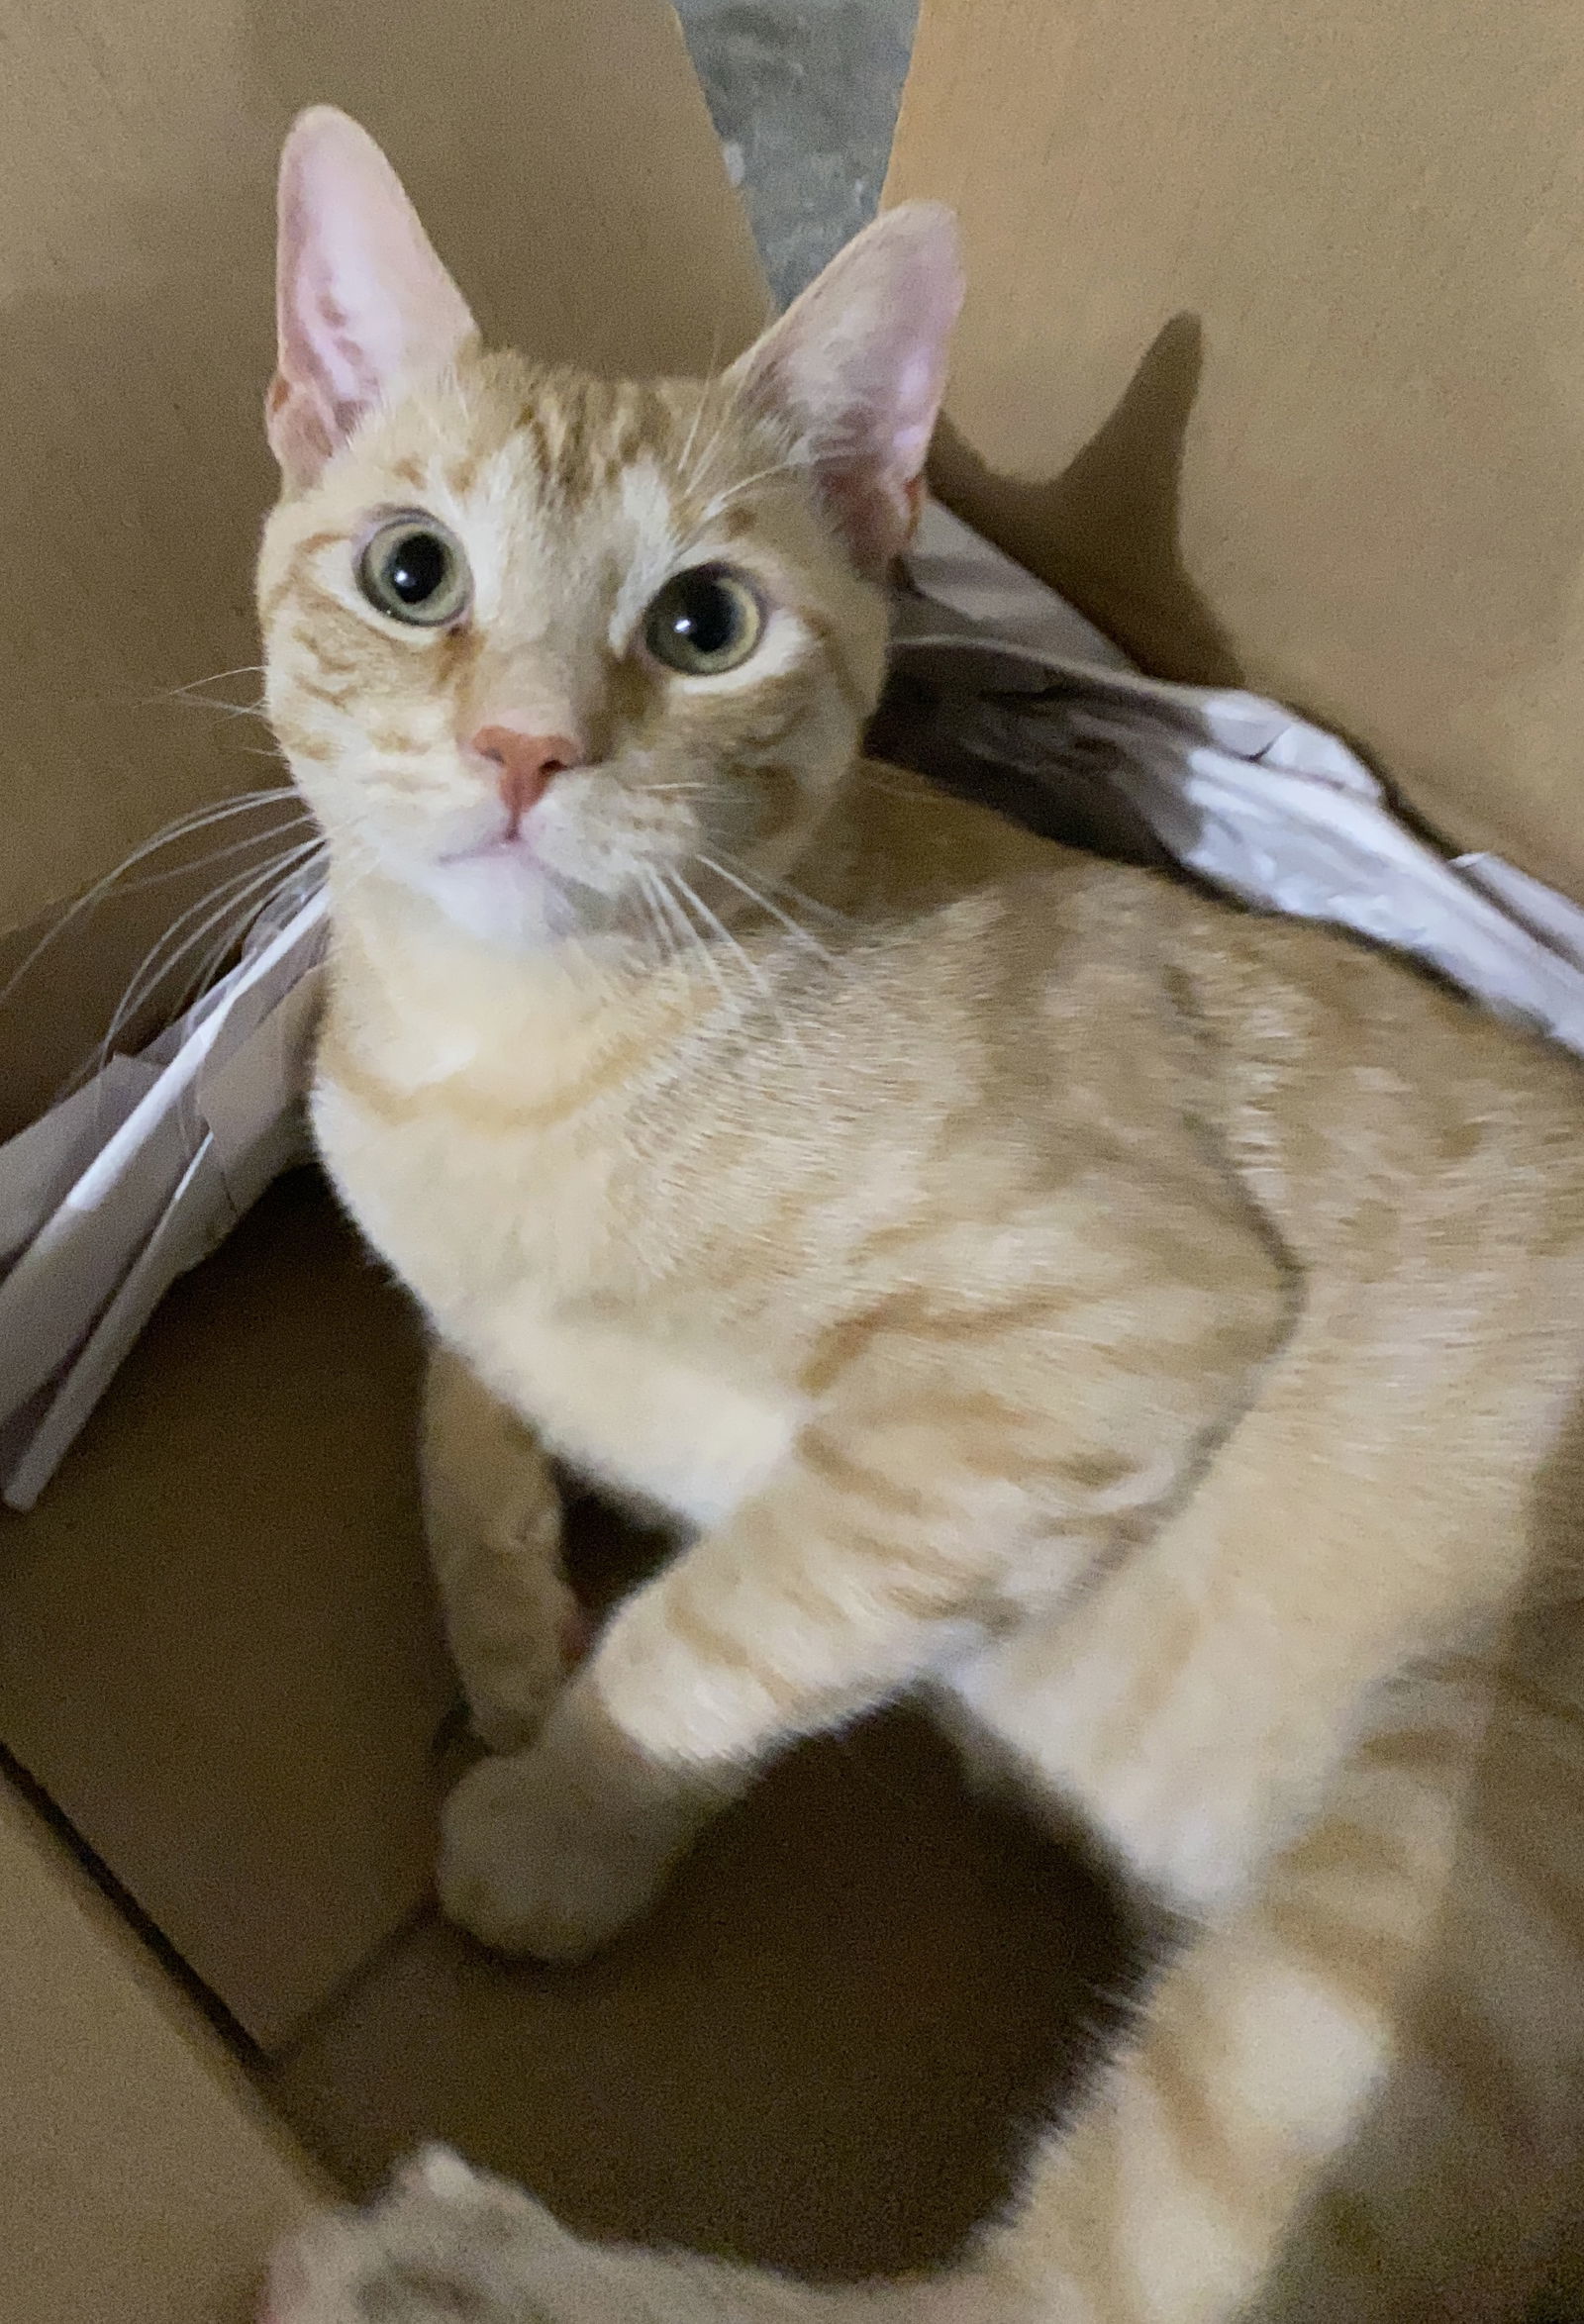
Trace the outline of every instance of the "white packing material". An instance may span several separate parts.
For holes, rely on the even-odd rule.
[[[1418,957],[1500,1013],[1534,1026],[1584,1056],[1584,910],[1492,854],[1449,859],[1393,813],[1382,784],[1340,740],[1268,700],[1243,691],[1165,684],[1141,677],[1059,597],[942,509],[930,506],[907,563],[914,593],[899,603],[895,667],[926,690],[916,714],[931,729],[931,771],[964,788],[993,790],[1012,774],[1029,787],[1007,805],[1053,829],[1071,810],[1073,785],[1085,786],[1083,834],[1127,840],[1140,825],[1169,857],[1248,905],[1336,923]],[[1042,792],[1051,804],[1048,819],[1030,806]]]
[[[137,1058],[112,1057],[96,1077],[0,1150],[0,1246],[12,1256],[0,1284],[0,1491],[13,1508],[31,1507],[171,1282],[214,1249],[275,1175],[308,1152],[301,1111],[326,920],[326,897],[316,892],[283,924],[256,928],[245,957],[192,1012]]]
[[[984,796],[1039,828],[1143,861],[1174,861],[1247,905],[1335,922],[1419,957],[1494,1009],[1538,1027],[1584,1056],[1584,911],[1494,855],[1447,858],[1394,814],[1381,784],[1339,739],[1255,694],[1151,682],[1074,609],[940,507],[928,505],[897,596],[892,682],[876,744],[948,785]],[[326,899],[315,893],[257,927],[243,961],[204,1002],[137,1058],[112,1057],[97,1078],[0,1150],[0,1490],[15,1508],[33,1505],[170,1282],[213,1250],[274,1176],[307,1153],[302,1114],[326,929]]]
[[[110,1136],[119,1129],[158,1077],[159,1067],[151,1057],[113,1054],[95,1077],[0,1149],[0,1267],[12,1260],[34,1238]]]

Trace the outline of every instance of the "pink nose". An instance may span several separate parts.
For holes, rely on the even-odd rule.
[[[578,742],[563,734],[530,734],[502,724],[482,727],[472,738],[471,750],[495,766],[497,791],[515,825],[539,803],[553,776],[578,763],[582,755]]]

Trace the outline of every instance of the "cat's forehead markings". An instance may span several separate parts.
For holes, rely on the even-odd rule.
[[[457,502],[465,502],[475,491],[484,462],[479,453],[472,450],[464,450],[449,460],[444,472],[445,486]]]
[[[656,460],[651,455],[633,460],[619,471],[618,493],[624,517],[644,545],[658,544],[673,554],[677,544],[676,515],[672,491]]]
[[[526,475],[521,443],[511,440],[476,452],[447,468],[446,481],[450,503],[459,522],[482,516],[494,523],[520,512],[536,488],[532,474]]]
[[[531,466],[539,482],[546,482],[551,472],[551,459],[548,434],[540,407],[540,399],[535,395],[525,403],[518,418],[515,434],[518,441],[526,452]]]
[[[519,426],[532,444],[545,492],[574,506],[586,498],[594,479],[591,456],[597,448],[597,433],[589,407],[591,384],[568,379],[548,382],[526,406]]]
[[[612,456],[617,467],[624,468],[645,456],[657,446],[668,443],[672,434],[672,412],[663,392],[652,383],[631,382],[617,389],[612,431]]]
[[[340,547],[345,536],[342,527],[333,526],[316,531],[304,536],[294,545],[294,567],[300,569],[310,565],[326,552]]]
[[[684,545],[678,523],[672,490],[655,459],[649,456],[624,467],[618,479],[618,499],[628,539],[624,545],[628,556],[618,587],[612,622],[613,646],[634,627],[650,598],[674,568]]]

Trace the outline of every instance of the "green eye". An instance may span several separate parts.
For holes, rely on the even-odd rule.
[[[749,584],[724,565],[702,565],[675,575],[656,595],[645,618],[644,635],[648,652],[659,662],[684,675],[709,676],[732,670],[745,661],[757,645],[764,626],[760,600]]]
[[[450,533],[434,519],[410,515],[382,524],[360,552],[355,569],[360,590],[376,610],[397,621],[415,626],[438,627],[454,621],[468,606],[471,584],[465,553]]]

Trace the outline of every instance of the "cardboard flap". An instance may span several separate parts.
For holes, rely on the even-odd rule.
[[[472,0],[448,10],[389,0],[375,14],[299,0],[152,0],[137,9],[43,0],[9,13],[0,96],[0,263],[9,457],[0,467],[0,533],[13,551],[0,690],[0,773],[8,840],[0,875],[0,930],[18,926],[112,866],[136,843],[194,801],[258,785],[260,732],[172,694],[217,672],[216,700],[244,703],[258,697],[250,568],[260,521],[276,487],[261,429],[261,399],[273,361],[273,176],[279,141],[294,110],[315,99],[341,102],[386,143],[487,332],[553,358],[641,370],[701,369],[750,337],[765,311],[762,277],[674,20],[663,0]]]
[[[1584,896],[1584,826],[1577,810],[1584,695],[1584,18],[1547,0],[1446,0],[1431,11],[1338,0],[1297,12],[1259,0],[1193,0],[1138,12],[1086,0],[1003,0],[973,9],[926,0],[886,196],[938,195],[963,212],[971,285],[936,471],[940,490],[963,516],[1072,598],[1156,674],[1267,690],[1349,734],[1453,842],[1494,846]]]

